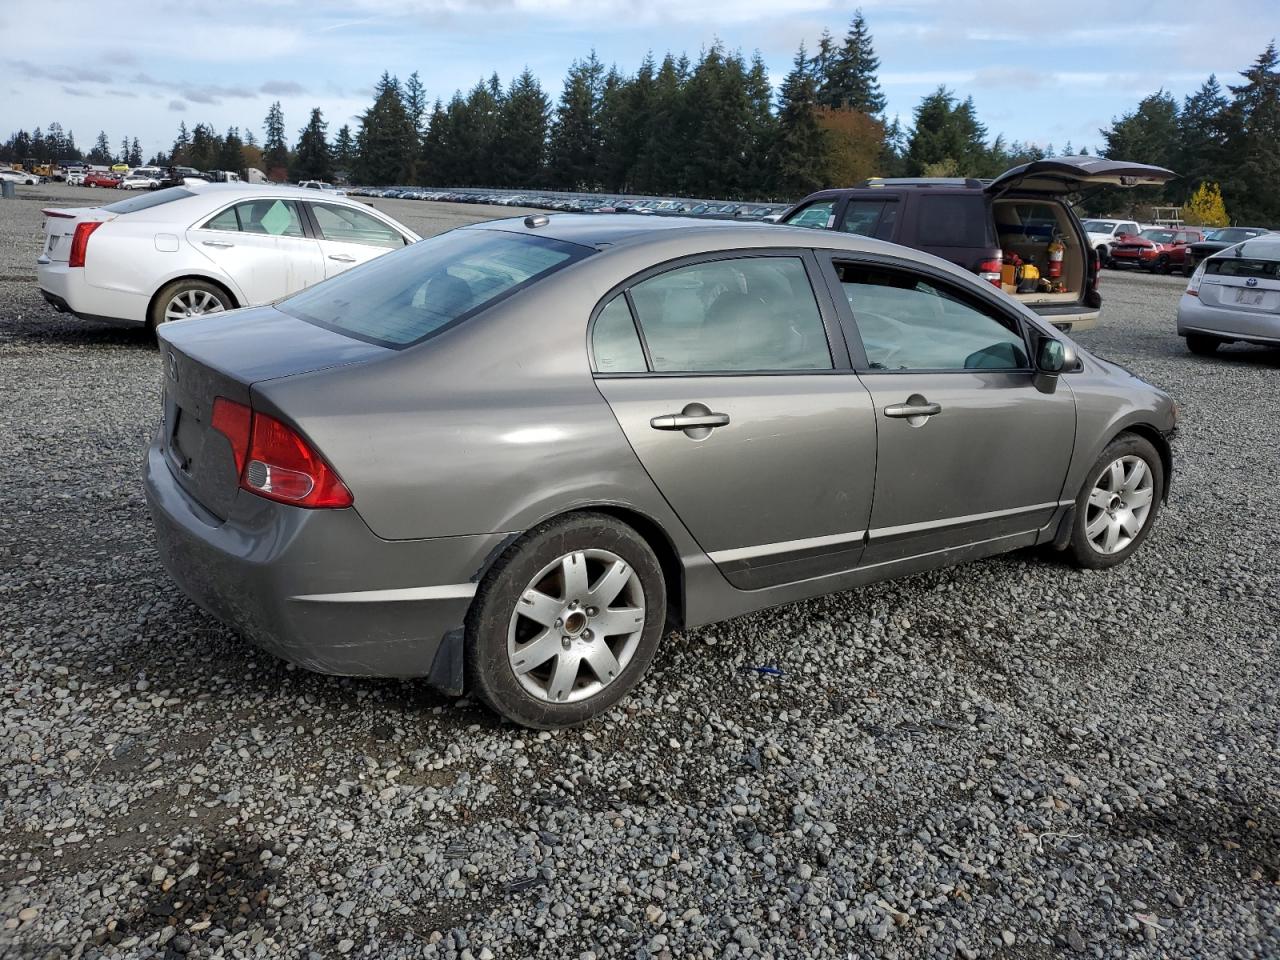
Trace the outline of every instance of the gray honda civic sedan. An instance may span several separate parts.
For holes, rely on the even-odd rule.
[[[164,325],[158,333],[164,373],[164,419],[145,461],[145,484],[163,562],[183,590],[201,606],[271,652],[309,669],[343,675],[422,677],[447,692],[473,691],[511,720],[539,728],[578,723],[614,705],[651,665],[667,627],[687,628],[833,591],[1039,544],[1055,546],[1082,567],[1107,568],[1129,557],[1148,535],[1167,493],[1177,406],[1163,392],[1084,350],[993,286],[928,254],[860,237],[785,227],[683,219],[557,215],[489,222],[418,242],[273,305]]]

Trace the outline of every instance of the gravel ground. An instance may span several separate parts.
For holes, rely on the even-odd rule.
[[[353,681],[298,672],[248,646],[175,593],[153,551],[137,467],[159,411],[156,354],[142,332],[102,329],[54,315],[31,283],[43,200],[102,192],[19,187],[19,201],[0,201],[0,749],[0,957],[707,957],[1274,957],[1280,954],[1280,715],[1276,663],[1280,558],[1271,539],[1280,521],[1280,421],[1270,409],[1280,353],[1232,347],[1213,360],[1191,357],[1172,331],[1180,280],[1107,275],[1103,324],[1081,341],[1171,391],[1184,408],[1171,505],[1136,558],[1110,573],[1086,573],[1028,552],[808,602],[667,638],[651,676],[617,711],[581,730],[535,734],[504,725],[478,706],[437,696],[420,683]],[[390,201],[378,204],[426,233],[484,214],[484,208]]]

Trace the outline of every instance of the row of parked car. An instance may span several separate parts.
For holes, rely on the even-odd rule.
[[[1273,232],[1265,227],[1238,227],[1208,228],[1162,225],[1142,226],[1131,220],[1093,219],[1083,222],[1090,242],[1094,246],[1103,266],[1114,268],[1136,268],[1155,273],[1181,272],[1190,277],[1198,264],[1211,255],[1234,245]]]
[[[352,195],[394,199],[437,201],[525,207],[561,212],[586,213],[627,213],[647,215],[688,216],[753,221],[775,221],[790,205],[785,203],[746,203],[730,201],[680,198],[630,198],[614,196],[519,193],[511,191],[470,191],[394,187],[390,188],[350,188],[347,192]]]

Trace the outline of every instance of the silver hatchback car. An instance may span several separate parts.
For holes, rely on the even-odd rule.
[[[1246,240],[1202,260],[1195,270],[1180,301],[1177,317],[1177,334],[1184,337],[1190,351],[1202,355],[1212,355],[1223,343],[1242,342],[1280,348],[1280,232]]]
[[[308,669],[346,675],[422,677],[450,693],[470,689],[511,720],[538,728],[578,723],[614,705],[650,666],[667,626],[691,627],[824,593],[1038,544],[1054,545],[1084,567],[1105,568],[1128,558],[1149,533],[1168,490],[1176,407],[1166,394],[1082,349],[990,284],[927,254],[869,239],[794,228],[684,219],[561,215],[469,226],[407,247],[271,306],[164,325],[158,333],[165,374],[163,422],[145,461],[145,482],[161,554],[172,576],[196,602],[265,648]]]

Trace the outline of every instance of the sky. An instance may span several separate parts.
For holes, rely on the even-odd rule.
[[[801,41],[813,50],[824,27],[842,38],[856,5],[815,0],[149,0],[138,5],[92,0],[0,5],[0,136],[57,121],[87,150],[101,128],[116,149],[122,137],[138,137],[147,156],[171,146],[180,121],[252,128],[260,139],[263,116],[273,101],[280,100],[292,139],[315,105],[323,109],[331,135],[370,104],[372,87],[385,69],[403,79],[417,69],[432,99],[467,89],[496,70],[505,84],[527,64],[555,100],[570,62],[594,49],[602,60],[632,73],[647,52],[684,51],[693,59],[716,39],[749,55],[758,49],[779,85]],[[1159,4],[988,0],[864,0],[861,5],[874,37],[889,114],[907,122],[921,97],[943,83],[963,97],[971,95],[990,134],[1056,148],[1098,145],[1098,130],[1161,87],[1182,99],[1212,73],[1230,83],[1280,31],[1280,0],[1163,0]]]

